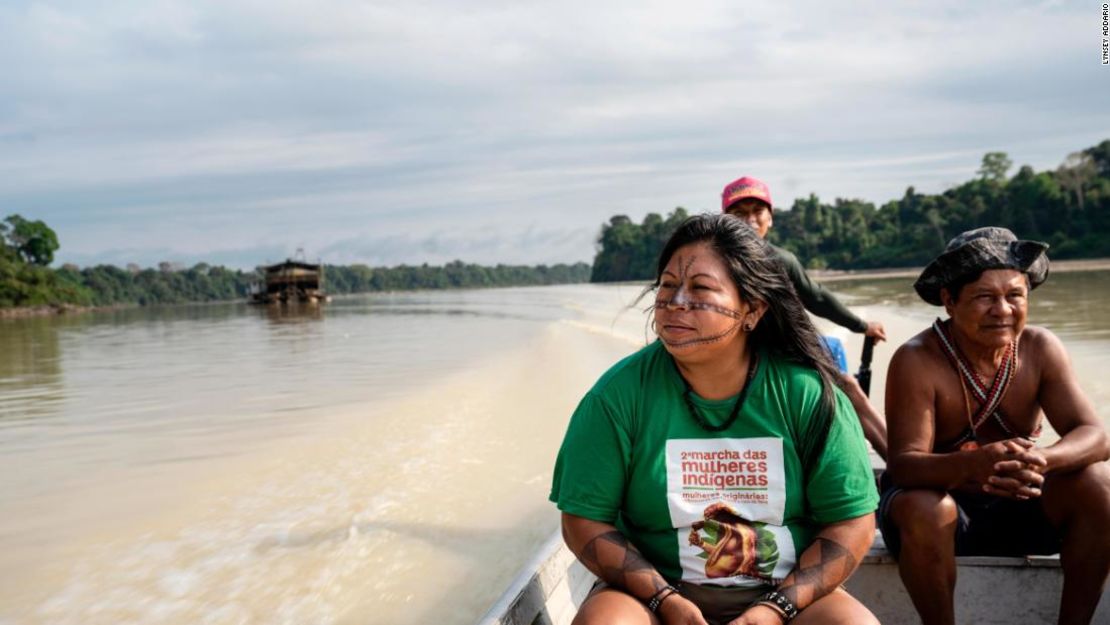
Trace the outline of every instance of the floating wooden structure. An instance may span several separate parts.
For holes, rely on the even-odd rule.
[[[260,268],[263,274],[262,281],[251,286],[249,302],[257,304],[308,303],[317,303],[330,301],[330,297],[324,292],[324,268],[322,264],[312,264],[299,260],[289,259],[284,262]]]

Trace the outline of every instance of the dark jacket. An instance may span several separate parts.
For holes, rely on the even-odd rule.
[[[797,293],[805,308],[810,312],[818,316],[829,320],[854,332],[861,333],[867,329],[867,323],[851,312],[834,296],[817,283],[812,281],[795,255],[788,250],[772,245],[785,267],[787,273]]]

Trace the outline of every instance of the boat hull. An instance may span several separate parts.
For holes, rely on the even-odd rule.
[[[957,558],[956,622],[983,625],[1047,624],[1056,622],[1063,577],[1058,556],[1037,556],[1024,558],[975,557]],[[491,609],[478,621],[478,625],[569,625],[595,579],[565,546],[559,534],[555,532],[533,557]],[[852,594],[869,608],[884,625],[915,625],[920,622],[899,577],[897,566],[877,533],[875,543],[860,567],[845,586]],[[1110,590],[1104,590],[1102,600],[1092,622],[1098,625],[1110,625]]]

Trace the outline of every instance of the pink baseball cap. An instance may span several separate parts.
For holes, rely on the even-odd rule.
[[[755,198],[766,202],[769,207],[773,206],[769,189],[765,183],[753,177],[744,176],[726,185],[722,193],[722,212],[726,212],[730,206],[740,200],[747,198]]]

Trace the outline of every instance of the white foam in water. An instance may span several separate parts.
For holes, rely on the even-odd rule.
[[[229,483],[220,477],[199,486],[210,509],[202,513],[190,504],[182,517],[156,518],[149,533],[130,540],[123,536],[86,554],[72,575],[36,613],[40,623],[240,623],[245,622],[332,623],[346,610],[372,604],[377,614],[391,615],[389,622],[404,622],[411,603],[425,601],[413,589],[436,578],[425,571],[432,562],[458,576],[467,562],[465,534],[476,519],[467,516],[472,497],[465,493],[497,473],[482,453],[504,453],[504,439],[511,440],[514,431],[493,421],[506,415],[520,418],[515,398],[512,407],[497,402],[522,381],[505,370],[520,367],[514,362],[474,371],[462,379],[431,384],[427,394],[332,420],[334,427],[348,431],[304,445],[289,445],[271,452],[288,459],[257,475],[249,465],[230,469],[243,472]],[[530,482],[535,490],[543,490],[532,469],[524,481],[516,471],[508,476],[511,482]],[[481,479],[467,477],[468,469],[483,474]],[[554,442],[556,426],[546,438]]]

